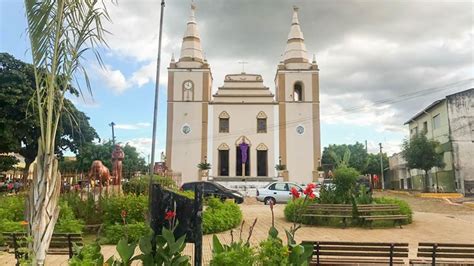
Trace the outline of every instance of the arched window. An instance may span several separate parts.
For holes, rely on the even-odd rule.
[[[223,143],[219,145],[218,150],[218,175],[221,176],[229,176],[229,152],[230,148],[229,147],[226,143]]]
[[[293,100],[298,102],[303,101],[303,86],[301,82],[297,82],[294,84],[293,99]]]
[[[262,111],[258,113],[257,118],[257,133],[267,133],[267,118],[266,114]]]
[[[230,118],[229,114],[225,111],[223,111],[219,116],[219,133],[229,133],[229,122]]]

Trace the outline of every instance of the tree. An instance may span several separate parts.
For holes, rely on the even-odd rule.
[[[94,160],[98,160],[102,161],[105,166],[112,170],[111,154],[114,148],[113,143],[109,141],[102,144],[88,144],[81,148],[77,156],[77,164],[78,168],[84,172],[88,172],[91,165]],[[144,158],[140,157],[135,147],[131,146],[127,143],[126,145],[122,147],[125,155],[122,168],[123,173],[123,177],[127,178],[131,178],[135,172],[141,171],[142,172],[147,170],[147,166],[146,162]]]
[[[429,192],[429,180],[428,171],[434,167],[444,167],[443,154],[436,151],[440,146],[439,142],[432,140],[428,140],[425,134],[416,134],[409,140],[405,139],[402,146],[402,155],[407,162],[408,169],[420,169],[424,171],[424,179],[423,183],[425,192]]]
[[[375,154],[369,153],[368,156],[367,162],[367,166],[365,172],[362,173],[366,174],[377,174],[375,175],[381,176],[380,158],[380,154]],[[383,170],[384,169],[385,169],[389,166],[388,157],[386,153],[382,153]]]
[[[13,166],[19,162],[19,161],[16,157],[8,155],[0,155],[0,172],[5,172],[14,169],[14,167]]]
[[[76,73],[83,72],[87,90],[91,91],[88,77],[85,69],[81,64],[85,52],[92,49],[100,59],[96,46],[105,43],[104,36],[105,31],[102,25],[102,19],[109,19],[104,3],[93,0],[76,1],[66,0],[25,0],[26,18],[34,71],[35,90],[32,102],[34,113],[38,118],[38,127],[40,131],[36,161],[33,172],[33,179],[27,205],[28,235],[32,240],[28,247],[32,254],[32,265],[44,265],[46,254],[59,213],[58,206],[61,178],[58,168],[57,139],[62,114],[66,109],[65,95],[69,88],[72,81],[77,80]]]
[[[331,144],[327,147],[324,148],[321,161],[322,165],[333,165],[334,167],[338,164],[334,157],[339,158],[344,158],[344,155],[348,149],[350,153],[350,157],[348,161],[347,166],[355,169],[360,172],[365,172],[365,168],[367,167],[367,161],[368,155],[366,151],[365,146],[361,143],[357,142],[354,144],[348,144],[350,145],[344,144],[340,145],[336,144]]]
[[[26,171],[35,158],[38,150],[38,140],[41,135],[39,117],[35,115],[34,103],[31,102],[35,92],[35,78],[34,69],[32,65],[21,61],[6,53],[0,53],[0,153],[16,152],[25,157]],[[89,143],[98,137],[96,130],[89,125],[89,117],[77,109],[71,101],[64,99],[64,107],[69,111],[62,114],[59,122],[55,151],[57,154],[62,155],[62,152],[68,150],[77,154],[79,148],[85,143]],[[79,96],[77,90],[71,86],[68,86],[68,91],[75,96]]]

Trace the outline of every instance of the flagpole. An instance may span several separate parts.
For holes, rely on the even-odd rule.
[[[157,60],[156,72],[155,91],[153,122],[152,145],[151,152],[151,156],[149,168],[150,177],[149,186],[149,204],[151,204],[151,200],[153,179],[152,179],[154,172],[155,151],[156,141],[156,136],[157,120],[158,108],[159,92],[160,70],[161,54],[162,34],[163,20],[164,14],[165,0],[161,0],[161,12],[160,16],[159,35],[158,45]]]

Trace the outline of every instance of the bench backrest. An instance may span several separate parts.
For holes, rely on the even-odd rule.
[[[462,259],[470,259],[474,260],[474,244],[468,244],[446,243],[418,243],[418,250],[417,257],[429,257],[434,259],[439,258]]]
[[[312,242],[303,241],[304,245],[313,245],[313,254],[312,261],[319,265],[326,258],[333,259],[348,258],[343,260],[351,260],[369,259],[374,261],[384,259],[390,265],[392,266],[397,257],[399,259],[408,257],[408,243],[384,243],[362,242],[343,242],[321,241]]]
[[[385,243],[363,242],[351,242],[313,241],[304,241],[303,244],[309,244],[313,246],[313,254],[316,258],[314,259],[319,259],[319,256],[330,257],[356,257],[397,258],[395,257],[401,258],[408,257],[408,243]]]
[[[70,241],[74,243],[78,243],[82,244],[83,240],[81,233],[53,233],[50,244],[50,248],[57,247],[67,247],[69,242]],[[23,232],[5,232],[1,234],[4,236],[5,241],[10,247],[14,247],[14,238],[15,236],[18,247],[26,247],[27,243],[24,238],[28,235]]]
[[[308,205],[305,210],[305,211],[310,212],[320,211],[329,212],[352,212],[352,205],[342,204],[311,204],[313,205]]]

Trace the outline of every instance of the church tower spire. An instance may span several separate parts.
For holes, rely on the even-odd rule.
[[[286,65],[286,63],[308,63],[307,52],[302,31],[301,30],[299,21],[298,16],[298,7],[294,6],[293,9],[293,14],[291,28],[288,36],[287,45],[283,57],[283,61]]]
[[[182,44],[181,49],[181,53],[179,61],[196,61],[203,62],[203,54],[201,46],[200,38],[195,16],[196,5],[193,2],[191,5],[191,13],[187,23],[187,25]]]

